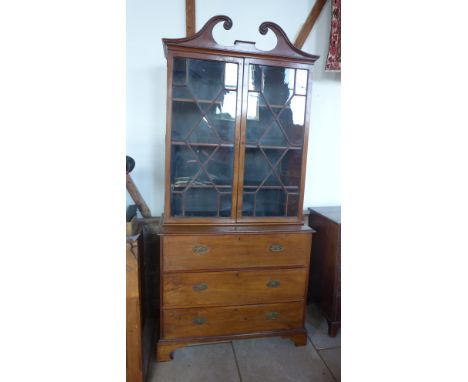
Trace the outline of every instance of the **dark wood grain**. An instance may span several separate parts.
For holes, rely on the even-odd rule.
[[[255,270],[211,272],[177,273],[165,274],[163,280],[163,307],[168,308],[174,308],[196,306],[211,306],[257,304],[275,302],[301,301],[305,299],[304,291],[307,275],[307,269],[302,268],[294,269],[264,270]]]
[[[167,309],[163,311],[165,325],[163,331],[165,340],[180,337],[209,336],[214,336],[274,330],[300,328],[304,325],[302,319],[304,306],[303,302],[291,302],[289,303],[234,306],[202,308]],[[203,319],[203,323],[193,323],[196,318]]]
[[[159,266],[157,246],[160,242],[157,233],[157,224],[144,223],[139,219],[137,226],[137,230],[133,236],[127,236],[126,253],[126,348],[127,382],[143,382],[147,374],[151,359],[154,354],[155,338],[154,334],[159,320],[159,279],[158,274]]]
[[[265,22],[260,25],[259,32],[264,35],[269,31],[276,35],[277,44],[271,51],[260,51],[253,42],[235,41],[233,46],[218,46],[212,35],[213,27],[222,22],[225,30],[232,28],[232,20],[226,16],[214,16],[193,36],[176,39],[162,39],[168,63],[167,87],[166,151],[164,215],[157,230],[160,238],[160,252],[154,251],[154,256],[159,258],[161,265],[153,280],[159,279],[159,338],[157,344],[157,361],[170,361],[174,349],[191,344],[270,336],[282,336],[290,338],[298,347],[307,344],[307,334],[304,324],[313,229],[303,225],[302,208],[309,125],[312,65],[318,58],[294,47],[282,29],[274,23]],[[232,185],[221,184],[216,187],[232,186],[232,208],[230,216],[220,216],[219,198],[214,217],[185,216],[184,201],[177,216],[171,212],[171,143],[179,146],[188,142],[187,136],[180,136],[172,143],[172,104],[188,106],[190,94],[173,99],[172,72],[175,58],[181,58],[236,63],[238,67],[234,141],[198,142],[193,145],[209,144],[212,148],[224,145],[233,148],[234,156]],[[308,74],[306,94],[294,86],[294,94],[306,97],[303,145],[288,140],[269,149],[302,150],[302,159],[292,160],[284,171],[293,171],[297,184],[284,186],[285,192],[295,194],[299,204],[296,216],[242,216],[243,179],[245,162],[248,85],[248,71],[251,64],[306,70]],[[202,121],[206,113],[202,109],[222,105],[202,98],[199,107]],[[191,142],[188,147],[194,155],[192,162],[200,167],[199,172],[205,170],[204,164],[193,151]],[[201,183],[194,185],[202,191],[206,184]],[[278,123],[279,114],[273,114],[273,119]],[[265,183],[266,188],[279,187]],[[212,80],[207,75],[205,86]],[[270,163],[271,171],[275,171],[275,166]],[[283,215],[289,214],[286,207]],[[190,67],[186,66],[185,76]],[[201,71],[198,76],[203,80]],[[206,176],[213,182],[211,175]]]
[[[340,207],[322,207],[309,209],[309,225],[316,230],[311,258],[311,272],[309,280],[309,294],[310,300],[318,304],[326,317],[329,327],[329,336],[335,336],[341,321],[341,221],[339,214]]]
[[[238,235],[213,235],[200,237],[196,235],[172,236],[163,237],[163,268],[165,272],[170,271],[199,270],[259,267],[274,266],[278,267],[291,266],[307,266],[309,261],[311,242],[311,235],[297,234],[292,233],[288,234]],[[193,253],[193,248],[200,245],[206,246],[208,252],[201,254]],[[271,252],[270,247],[275,244],[279,244],[283,248],[281,252]]]
[[[294,329],[286,329],[256,332],[243,333],[239,334],[202,337],[177,338],[168,340],[162,338],[157,344],[157,348],[156,353],[158,362],[166,362],[172,360],[174,350],[183,347],[191,345],[207,343],[228,342],[234,340],[238,340],[276,336],[292,340],[296,346],[305,346],[307,343],[307,331],[303,328],[298,328]]]
[[[270,30],[275,34],[277,41],[275,48],[269,51],[262,51],[256,48],[254,42],[236,40],[233,46],[224,46],[217,44],[213,37],[212,32],[213,28],[219,23],[223,22],[224,29],[228,30],[232,28],[233,22],[228,16],[219,15],[208,20],[201,30],[190,37],[174,39],[163,38],[163,45],[167,56],[169,50],[179,51],[182,50],[186,52],[191,51],[202,51],[206,53],[212,53],[230,56],[269,58],[283,60],[289,60],[312,63],[316,61],[319,57],[302,51],[298,49],[292,44],[283,30],[276,24],[272,22],[264,22],[259,27],[259,31],[263,36]]]
[[[305,225],[283,225],[279,224],[271,225],[260,224],[254,225],[244,225],[240,224],[232,225],[177,225],[168,225],[164,224],[159,228],[159,233],[161,236],[182,235],[195,235],[199,236],[210,235],[242,234],[245,235],[288,233],[310,234],[316,231]]]
[[[128,240],[126,246],[126,354],[127,376],[127,382],[143,382],[143,358],[141,305],[140,286],[140,277],[138,255],[138,240]]]

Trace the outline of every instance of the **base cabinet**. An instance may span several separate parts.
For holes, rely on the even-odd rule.
[[[314,245],[312,249],[311,264],[311,270],[309,282],[309,299],[319,305],[328,322],[329,336],[335,337],[341,324],[341,207],[317,207],[315,208],[309,208],[309,224],[316,232],[314,239]]]
[[[247,232],[242,232],[242,227],[210,228],[218,234],[206,234],[206,227],[175,227],[161,230],[161,318],[160,339],[157,346],[157,361],[169,361],[172,353],[177,348],[191,344],[276,335],[291,338],[297,346],[305,344],[307,335],[304,327],[305,307],[307,293],[309,262],[313,231],[307,226],[287,227],[273,226],[267,234],[263,229],[252,233],[252,227],[245,227]]]

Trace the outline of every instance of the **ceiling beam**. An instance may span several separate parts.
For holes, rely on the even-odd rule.
[[[186,0],[186,33],[187,37],[189,37],[195,34],[196,30],[195,29],[196,25],[195,24],[195,0]]]
[[[320,14],[323,7],[327,0],[316,0],[316,1],[313,7],[301,29],[294,43],[294,46],[299,49],[302,49],[303,46],[313,27],[317,19]]]

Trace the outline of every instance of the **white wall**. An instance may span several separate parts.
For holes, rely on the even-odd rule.
[[[164,152],[166,89],[166,64],[161,41],[163,37],[173,38],[185,36],[185,0],[164,1],[150,0],[129,0],[127,4],[127,48],[127,154],[135,158],[136,166],[132,173],[134,180],[154,215],[161,215],[163,208],[164,182]],[[315,64],[311,114],[309,148],[304,207],[340,204],[340,105],[341,83],[339,73],[324,73],[330,29],[331,2],[328,1],[303,47],[306,52],[322,56]],[[255,0],[220,1],[216,0],[196,0],[196,30],[200,29],[208,19],[215,15],[223,14],[233,18],[233,28],[226,32],[219,23],[213,33],[219,43],[231,46],[236,39],[257,42],[257,48],[268,50],[275,46],[275,36],[270,32],[264,37],[258,31],[258,26],[264,21],[273,21],[280,25],[293,42],[315,1],[316,0]],[[127,204],[133,203],[127,195]]]

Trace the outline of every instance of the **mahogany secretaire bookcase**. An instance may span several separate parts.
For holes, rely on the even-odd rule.
[[[272,22],[261,23],[259,30],[264,35],[269,29],[277,36],[277,45],[272,51],[259,51],[253,42],[235,41],[233,46],[219,46],[212,37],[212,29],[221,21],[226,29],[231,29],[232,20],[225,16],[216,16],[209,20],[201,30],[192,37],[176,39],[162,39],[168,64],[167,89],[167,116],[164,214],[160,228],[161,242],[161,315],[160,338],[156,348],[158,361],[170,360],[175,349],[189,344],[268,336],[290,337],[296,345],[306,345],[307,335],[304,325],[310,254],[313,230],[302,223],[302,212],[309,123],[312,66],[318,57],[306,53],[294,47],[280,27]]]

